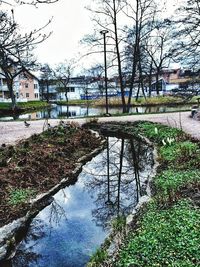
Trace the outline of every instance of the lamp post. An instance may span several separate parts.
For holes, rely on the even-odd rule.
[[[106,52],[106,35],[108,32],[108,30],[103,30],[99,32],[103,35],[104,41],[104,67],[105,71],[104,69],[105,73],[105,85],[106,101],[106,114],[108,114],[108,99],[107,84],[107,67]]]

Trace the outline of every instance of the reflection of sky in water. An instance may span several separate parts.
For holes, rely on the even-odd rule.
[[[130,159],[129,144],[127,140],[124,142],[123,173],[120,184],[120,194],[117,194],[119,187],[118,173],[119,169],[119,160],[122,147],[122,141],[116,138],[109,138],[110,174],[110,196],[113,202],[112,207],[106,204],[108,197],[108,178],[106,174],[107,166],[107,151],[106,149],[85,165],[76,184],[61,190],[55,195],[53,203],[41,211],[32,222],[27,237],[20,245],[13,262],[13,267],[55,267],[59,266],[68,267],[74,267],[85,266],[91,255],[104,240],[109,231],[108,226],[113,216],[130,213],[136,203],[135,201],[136,187],[133,174],[134,170]],[[149,154],[147,147],[143,150],[143,156],[146,167],[140,172],[147,176],[149,172],[148,161],[145,155]]]
[[[14,118],[10,116],[0,116],[0,121],[3,120],[24,119],[28,120],[35,119],[42,119],[48,117],[54,119],[61,117],[67,117],[67,113],[68,111],[68,117],[70,118],[79,117],[100,115],[106,112],[104,107],[89,107],[88,109],[84,106],[69,106],[67,111],[67,106],[63,106],[59,105],[57,106],[52,107],[52,109],[48,111],[44,110],[25,114],[17,115]],[[192,105],[184,105],[180,106],[165,106],[143,107],[131,107],[130,112],[135,113],[144,113],[169,112],[183,110],[190,110],[191,106]],[[113,114],[122,112],[122,108],[110,107],[109,108],[109,113]]]
[[[78,181],[75,186],[70,186],[64,190],[60,190],[54,197],[56,202],[47,207],[42,211],[39,214],[32,222],[27,238],[28,242],[24,241],[20,246],[18,254],[21,254],[20,250],[22,250],[24,255],[28,252],[33,252],[39,255],[38,261],[28,264],[28,261],[25,266],[53,266],[74,266],[84,266],[84,264],[88,262],[90,256],[103,241],[106,235],[102,228],[97,226],[93,220],[91,210],[95,208],[95,206],[87,192],[83,190],[83,186],[81,181]],[[35,224],[44,235],[44,236],[33,245],[33,241],[29,239],[30,235],[35,232]],[[18,266],[22,267],[21,262],[17,263],[20,257],[21,256],[16,256],[16,260],[14,260],[14,266]]]

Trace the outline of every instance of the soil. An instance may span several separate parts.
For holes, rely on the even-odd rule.
[[[36,195],[47,191],[60,182],[63,178],[70,177],[78,159],[84,155],[89,153],[100,145],[101,139],[96,137],[97,136],[87,129],[83,129],[74,124],[61,124],[47,130],[40,134],[35,134],[24,141],[19,142],[16,146],[8,145],[2,145],[0,148],[0,212],[0,227],[20,217],[25,215],[28,210],[30,205],[27,200]],[[20,196],[13,196],[13,193],[20,190],[27,190],[27,188],[30,195],[26,201],[19,201]]]

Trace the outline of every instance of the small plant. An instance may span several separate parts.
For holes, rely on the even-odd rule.
[[[124,229],[126,225],[126,217],[124,216],[118,216],[117,218],[113,219],[112,223],[112,227],[113,231],[120,232],[122,232]]]
[[[12,189],[10,192],[10,197],[9,204],[14,205],[16,205],[24,203],[29,199],[35,195],[35,191],[30,189]]]
[[[99,248],[95,253],[95,254],[92,255],[88,264],[87,263],[87,267],[97,267],[101,266],[101,263],[106,260],[108,256],[107,252],[103,249]]]
[[[159,199],[163,199],[167,197],[170,201],[174,201],[176,198],[177,191],[181,189],[181,187],[185,187],[190,184],[197,184],[200,180],[200,171],[195,170],[193,171],[187,170],[187,171],[167,170],[168,171],[164,171],[161,175],[156,176],[155,181],[155,185],[158,192],[158,197]]]
[[[194,208],[189,201],[184,200],[179,202],[171,208],[162,210],[158,210],[158,208],[154,202],[150,204],[147,212],[140,221],[140,226],[132,236],[127,241],[128,244],[121,249],[119,257],[115,265],[114,266],[120,267],[143,266],[148,267],[159,266],[194,267],[199,266],[200,260],[200,253],[199,246],[200,242],[199,227],[200,214],[198,209]]]
[[[86,123],[89,123],[94,124],[98,123],[98,118],[96,117],[91,117],[93,118],[88,118],[86,119]]]
[[[151,123],[150,122],[147,122],[143,123],[139,123],[137,127],[138,127],[139,133],[141,130],[143,134],[148,138],[154,142],[158,143],[159,144],[163,144],[163,139],[166,143],[166,140],[169,144],[168,139],[172,144],[172,139],[174,143],[174,141],[182,136],[183,136],[183,132],[180,129],[174,128],[169,127],[164,125]]]

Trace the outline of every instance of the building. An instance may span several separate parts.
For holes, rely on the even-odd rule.
[[[17,102],[24,102],[36,100],[40,100],[39,89],[39,81],[36,76],[27,70],[24,72],[19,74],[14,80],[13,90],[16,97]],[[6,79],[1,73],[0,76],[0,101],[3,102],[11,102],[10,95],[9,91],[7,86]]]

